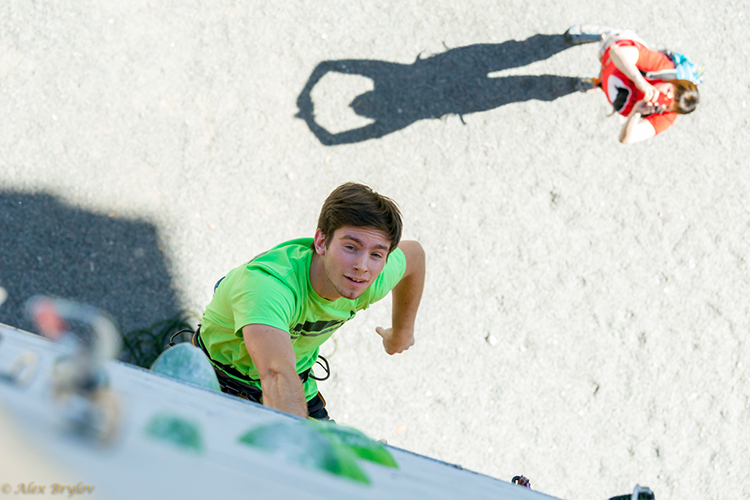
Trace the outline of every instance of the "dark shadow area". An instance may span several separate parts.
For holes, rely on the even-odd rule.
[[[178,314],[179,308],[160,243],[157,229],[149,223],[93,213],[69,206],[49,194],[28,194],[0,191],[0,285],[8,291],[8,299],[0,308],[0,322],[28,331],[36,331],[24,309],[26,300],[37,293],[78,301],[98,307],[109,313],[119,324],[123,332],[132,332],[128,338],[135,344],[142,344],[142,334],[154,325]],[[127,348],[121,358],[146,365],[163,346],[155,345],[146,349],[145,357],[137,358]]]
[[[513,40],[497,44],[480,44],[457,48],[423,59],[419,58],[411,65],[372,60],[341,60],[321,62],[314,70],[297,100],[299,111],[297,116],[305,121],[322,144],[327,145],[354,143],[380,137],[404,128],[419,120],[439,118],[448,114],[462,115],[489,110],[511,103],[532,100],[550,101],[574,92],[575,78],[552,75],[511,76],[496,78],[487,77],[489,73],[523,66],[546,59],[570,47],[563,35],[545,35],[539,34],[522,41]],[[311,90],[329,72],[363,76],[374,80],[374,89],[358,96],[349,105],[359,115],[376,121],[363,127],[338,133],[331,133],[315,121]]]

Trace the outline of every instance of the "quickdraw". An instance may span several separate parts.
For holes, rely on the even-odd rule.
[[[530,489],[531,488],[531,484],[529,479],[522,475],[517,475],[512,478],[511,482]]]

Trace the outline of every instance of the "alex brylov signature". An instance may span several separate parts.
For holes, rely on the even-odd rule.
[[[0,491],[4,494],[50,494],[57,495],[55,494],[66,495],[71,498],[74,494],[84,494],[93,492],[95,486],[84,485],[81,481],[75,485],[68,485],[56,483],[52,483],[48,485],[35,484],[35,482],[18,483],[15,487],[9,483],[3,483],[0,487]]]

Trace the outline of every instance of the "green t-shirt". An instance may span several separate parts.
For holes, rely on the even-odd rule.
[[[317,360],[319,347],[342,325],[371,304],[385,297],[404,275],[406,262],[403,252],[398,248],[391,253],[381,273],[359,298],[352,300],[343,297],[333,301],[322,298],[313,289],[310,282],[310,268],[313,252],[313,238],[303,238],[283,243],[230,271],[218,285],[202,319],[201,336],[212,359],[220,363],[231,366],[252,380],[259,380],[259,375],[246,349],[241,328],[250,324],[268,325],[289,333],[297,361],[296,370],[300,373],[312,367]],[[318,394],[315,379],[309,378],[305,384],[305,393],[308,400]],[[260,387],[260,381],[252,384]]]

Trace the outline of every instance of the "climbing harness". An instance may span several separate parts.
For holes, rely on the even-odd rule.
[[[259,382],[259,380],[253,379],[241,373],[231,366],[213,360],[209,354],[200,334],[200,324],[196,330],[184,329],[174,333],[166,347],[167,349],[176,345],[178,336],[186,333],[191,335],[191,344],[201,349],[211,362],[218,379],[222,392],[258,403],[262,402],[262,390],[248,381]],[[308,401],[308,411],[311,417],[319,419],[328,419],[328,415],[325,409],[326,404],[321,394],[319,393]],[[330,376],[330,367],[327,359],[320,354],[316,363],[320,365],[326,373],[324,377],[316,377],[310,368],[298,374],[303,384],[310,378],[319,381],[327,380]]]

